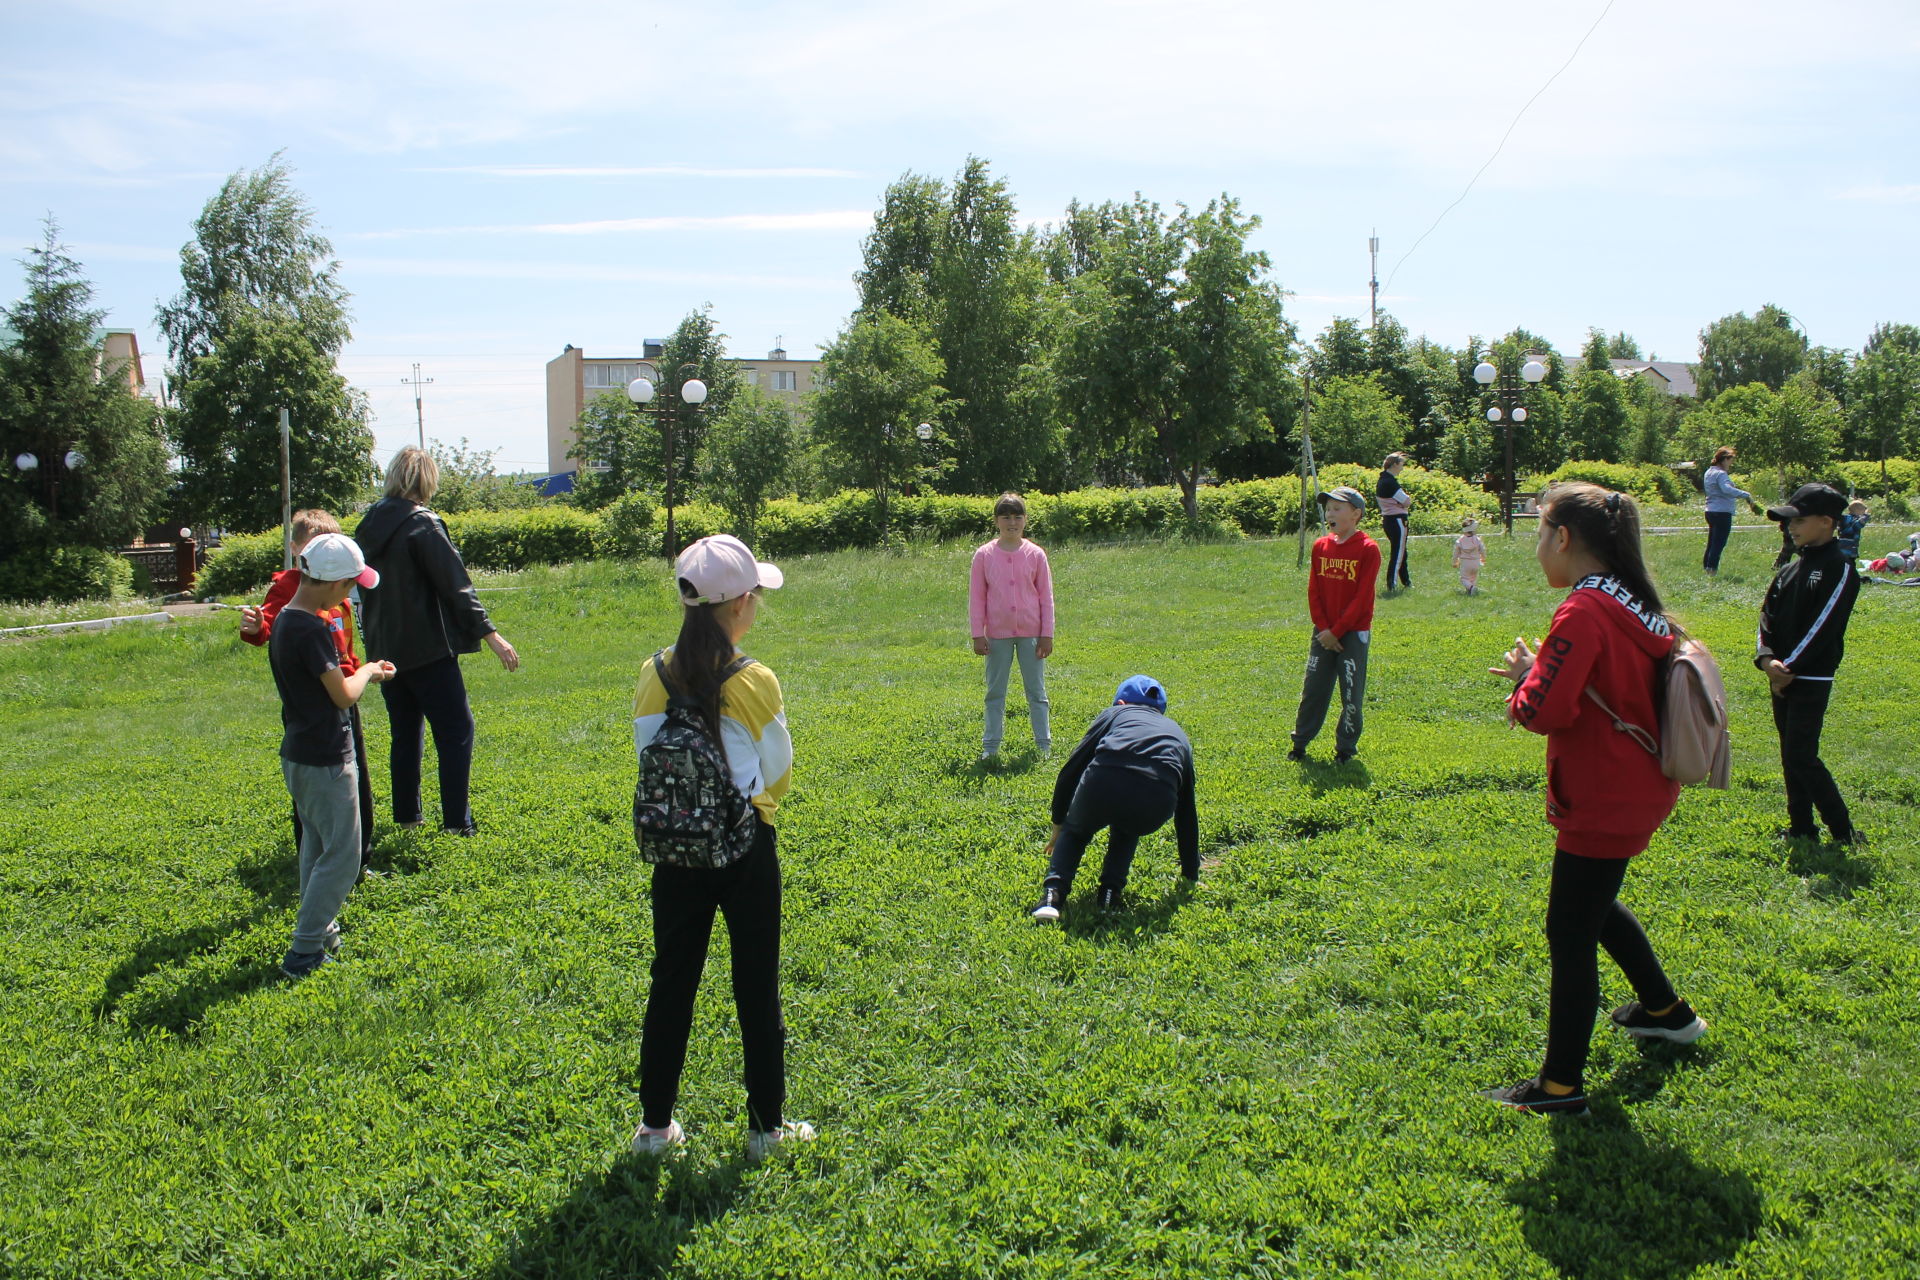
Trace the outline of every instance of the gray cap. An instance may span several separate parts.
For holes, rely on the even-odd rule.
[[[1340,486],[1319,492],[1318,500],[1323,504],[1329,501],[1339,501],[1355,506],[1364,512],[1367,507],[1366,498],[1356,489],[1349,486]]]

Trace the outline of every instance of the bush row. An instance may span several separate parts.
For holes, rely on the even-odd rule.
[[[1203,487],[1198,496],[1199,519],[1189,523],[1177,488],[1099,489],[1029,497],[1029,534],[1042,543],[1179,537],[1269,537],[1293,531],[1300,515],[1300,483],[1294,476]],[[664,545],[664,513],[643,496],[633,493],[594,513],[560,505],[517,511],[480,511],[447,516],[448,529],[470,568],[505,570],[596,558],[658,556]],[[755,550],[773,559],[904,541],[987,540],[992,534],[992,496],[891,495],[883,535],[881,505],[871,492],[846,491],[812,504],[784,498],[766,504],[754,534]],[[1401,478],[1414,500],[1412,526],[1414,533],[1455,533],[1463,516],[1497,517],[1498,498],[1445,473],[1409,468]],[[245,594],[265,583],[281,564],[280,534],[276,532],[227,537],[199,578],[199,592],[209,596]],[[675,508],[676,536],[681,545],[708,534],[734,531],[719,507],[694,503]],[[1322,489],[1348,484],[1372,499],[1376,470],[1337,463],[1319,472]]]
[[[0,563],[0,600],[62,602],[97,599],[108,600],[127,597],[133,592],[134,573],[131,561],[115,552],[86,547],[59,547],[44,551],[20,551]]]

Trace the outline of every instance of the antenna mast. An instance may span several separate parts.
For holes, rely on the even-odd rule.
[[[1377,266],[1380,242],[1376,230],[1369,238],[1370,253],[1370,333],[1377,328],[1379,283]]]

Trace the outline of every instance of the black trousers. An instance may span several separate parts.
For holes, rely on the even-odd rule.
[[[1058,888],[1063,896],[1068,895],[1087,847],[1100,828],[1109,829],[1108,846],[1100,876],[1099,887],[1119,890],[1125,887],[1139,840],[1164,825],[1174,814],[1177,798],[1173,787],[1130,769],[1089,766],[1082,774],[1055,842],[1044,885]],[[1197,880],[1199,868],[1182,866],[1182,874]]]
[[[1548,1041],[1541,1075],[1560,1084],[1581,1086],[1600,997],[1597,949],[1602,946],[1627,978],[1637,998],[1649,1008],[1662,1009],[1678,999],[1635,915],[1616,898],[1630,859],[1591,858],[1556,850],[1550,883],[1546,927],[1551,964]]]
[[[453,655],[399,674],[379,686],[391,721],[390,768],[394,819],[400,823],[422,821],[421,777],[425,726],[431,726],[436,753],[443,827],[456,830],[472,823],[469,794],[475,727],[457,657]]]
[[[733,994],[741,1032],[749,1127],[757,1132],[775,1129],[783,1122],[785,1093],[785,1034],[778,978],[781,913],[781,880],[774,828],[761,822],[748,855],[730,866],[716,870],[655,866],[651,892],[655,949],[641,1045],[641,1096],[644,1124],[661,1129],[672,1119],[686,1057],[697,991],[706,962],[715,910],[725,917],[731,949]]]
[[[367,754],[363,726],[357,704],[348,710],[355,758],[359,774],[358,793],[361,827],[361,865],[363,869],[368,865],[373,844],[374,800],[367,763]],[[294,847],[297,853],[301,843],[303,827],[296,808],[292,816]]]
[[[1408,515],[1388,515],[1383,517],[1383,525],[1390,544],[1389,557],[1384,568],[1384,581],[1387,588],[1391,589],[1397,580],[1401,586],[1411,586],[1407,552],[1409,519]]]
[[[1818,750],[1833,682],[1797,678],[1771,700],[1779,739],[1787,802],[1790,831],[1797,835],[1816,837],[1815,810],[1835,839],[1845,839],[1853,833],[1849,810]]]
[[[1730,538],[1734,517],[1733,512],[1706,512],[1705,517],[1708,528],[1708,537],[1703,559],[1703,568],[1710,572],[1717,572],[1723,552]]]

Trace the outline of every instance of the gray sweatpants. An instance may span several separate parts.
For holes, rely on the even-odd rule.
[[[1336,725],[1335,747],[1338,754],[1354,754],[1363,729],[1363,705],[1370,638],[1370,631],[1354,631],[1341,637],[1341,651],[1326,650],[1311,638],[1300,703],[1291,741],[1302,749],[1313,740],[1322,727],[1336,682],[1340,691],[1342,709]]]
[[[1030,723],[1036,745],[1042,749],[1050,748],[1050,710],[1044,682],[1044,661],[1037,656],[1038,637],[989,639],[989,651],[986,657],[986,692],[983,749],[987,754],[998,751],[1003,740],[1005,707],[1010,669],[1017,655],[1021,672]]]
[[[356,882],[360,869],[360,820],[357,767],[353,761],[327,767],[302,764],[282,759],[283,773],[302,827],[298,856],[299,905],[291,951],[310,954],[324,949],[326,932]]]

